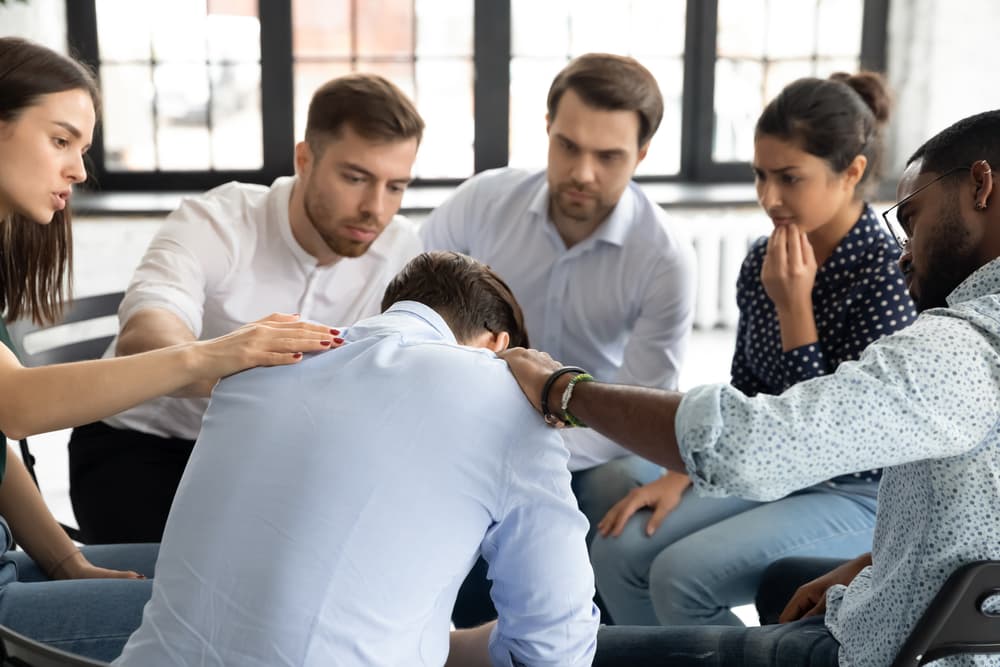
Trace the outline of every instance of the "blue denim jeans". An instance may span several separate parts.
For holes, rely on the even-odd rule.
[[[599,631],[594,667],[783,667],[790,664],[799,667],[838,667],[839,645],[826,628],[821,617],[812,617],[793,623],[750,628],[722,626],[676,627],[603,626]]]
[[[140,625],[143,607],[151,596],[152,580],[99,579],[51,581],[24,552],[7,551],[0,561],[0,623],[24,635],[67,651],[100,660],[109,661],[118,656],[131,633]],[[155,544],[86,546],[81,549],[90,562],[101,567],[136,571],[151,578],[159,547]]]
[[[636,455],[630,455],[616,459],[595,467],[577,471],[572,474],[572,488],[580,509],[587,518],[591,527],[587,537],[587,544],[591,543],[595,533],[594,527],[614,505],[633,489],[658,479],[663,473],[662,467]]]
[[[651,513],[646,509],[631,517],[620,537],[596,537],[590,547],[597,589],[614,623],[630,625],[743,625],[730,609],[753,601],[764,570],[772,561],[791,556],[851,558],[870,550],[874,525],[877,487],[868,481],[831,486],[821,484],[766,504],[737,498],[704,498],[688,489],[678,507],[667,517],[653,536],[646,536],[644,527]]]

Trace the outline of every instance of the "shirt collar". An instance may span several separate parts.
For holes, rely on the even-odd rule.
[[[863,265],[867,261],[865,252],[860,251],[867,246],[873,238],[881,245],[893,249],[897,246],[879,221],[876,212],[866,203],[858,219],[849,231],[839,242],[828,260],[821,266],[819,270],[830,269],[846,275],[851,273],[852,267]]]
[[[298,180],[297,176],[278,177],[271,185],[268,200],[268,213],[277,223],[282,237],[290,251],[303,266],[310,267],[316,266],[317,260],[301,246],[295,238],[291,228],[289,213],[290,198],[293,189]]]
[[[619,200],[608,216],[597,228],[590,238],[595,242],[601,241],[619,246],[623,245],[634,216],[635,204],[635,194],[633,190],[633,186],[630,182]],[[549,187],[546,179],[543,179],[541,186],[530,202],[528,211],[546,223],[550,223],[549,212]]]
[[[1000,293],[1000,258],[995,258],[968,276],[946,299],[947,304],[952,307],[964,302],[990,294]]]
[[[384,314],[397,314],[419,321],[422,331],[418,334],[421,339],[434,340],[457,345],[457,341],[452,331],[441,315],[431,308],[421,303],[414,301],[405,300],[395,303],[386,310]]]

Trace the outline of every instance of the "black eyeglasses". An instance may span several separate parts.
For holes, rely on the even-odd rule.
[[[950,169],[941,174],[936,178],[925,184],[897,202],[897,203],[882,213],[883,220],[900,249],[905,249],[910,239],[909,230],[899,217],[891,218],[890,214],[901,206],[914,198],[917,194],[945,178],[957,172],[972,169],[968,166],[963,166]]]

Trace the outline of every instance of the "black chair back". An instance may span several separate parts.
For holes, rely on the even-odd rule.
[[[0,666],[5,667],[108,667],[108,663],[101,662],[66,652],[43,644],[18,633],[0,624]]]
[[[69,325],[78,325],[111,316],[116,316],[118,307],[124,295],[122,291],[79,298],[72,301],[67,308],[59,324],[39,326],[30,320],[19,320],[8,325],[8,330],[22,364],[31,367],[101,358],[114,336],[105,332],[96,332],[91,328],[79,327],[75,333],[69,333],[69,340],[61,339],[56,344],[40,348],[32,342],[44,332],[50,332],[53,328]]]
[[[987,654],[1000,652],[1000,615],[984,611],[983,604],[989,597],[1000,595],[1000,561],[977,561],[965,565],[956,570],[943,585],[913,630],[893,663],[894,667],[914,667],[954,654]]]

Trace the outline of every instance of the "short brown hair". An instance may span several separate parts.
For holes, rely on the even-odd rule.
[[[349,125],[359,135],[369,140],[386,141],[397,141],[415,138],[420,142],[425,123],[410,99],[393,83],[378,75],[367,73],[354,73],[330,80],[315,92],[309,105],[305,137],[314,153],[320,153],[325,141],[338,136],[344,125]]]
[[[485,330],[495,334],[505,331],[510,335],[510,346],[525,347],[529,345],[521,308],[508,286],[490,267],[464,254],[448,251],[424,252],[410,261],[392,280],[385,291],[381,306],[383,312],[398,301],[407,300],[417,301],[435,310],[446,320],[458,341],[469,340]]]
[[[553,80],[548,94],[547,109],[550,121],[555,119],[559,102],[566,90],[572,90],[588,105],[596,109],[636,111],[640,122],[638,144],[641,148],[653,137],[662,119],[664,106],[662,95],[654,77],[646,68],[633,58],[611,54],[591,53],[579,56],[570,62]]]

